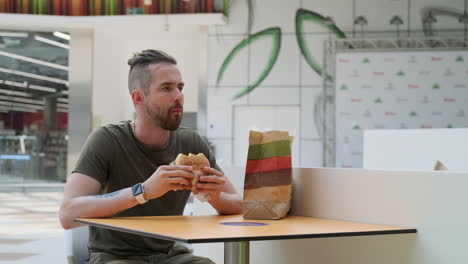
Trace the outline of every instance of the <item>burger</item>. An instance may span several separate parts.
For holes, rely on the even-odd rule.
[[[175,162],[174,163],[175,165],[179,165],[192,166],[193,170],[194,177],[190,183],[190,185],[185,187],[185,189],[188,189],[194,191],[201,175],[203,175],[202,168],[206,166],[210,167],[210,163],[206,156],[202,153],[195,155],[191,153],[189,155],[179,154],[176,158]]]

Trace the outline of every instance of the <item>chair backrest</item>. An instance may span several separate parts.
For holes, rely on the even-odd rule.
[[[69,230],[65,230],[65,242],[67,261],[68,264],[83,264],[87,263],[88,257],[88,248],[89,226],[84,226],[82,227],[74,228]]]

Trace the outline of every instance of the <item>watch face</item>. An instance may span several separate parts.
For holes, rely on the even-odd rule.
[[[133,196],[135,196],[139,195],[143,193],[143,188],[141,184],[137,184],[133,186],[132,187]]]

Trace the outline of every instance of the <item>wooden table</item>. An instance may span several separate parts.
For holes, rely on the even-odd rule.
[[[203,216],[165,216],[143,217],[91,218],[78,219],[74,221],[93,226],[162,239],[191,243],[225,242],[225,264],[238,263],[249,264],[249,241],[331,237],[377,235],[411,233],[417,233],[416,229],[393,226],[380,225],[298,216],[289,216],[280,220],[244,220],[242,215],[221,216],[217,215]],[[236,223],[240,225],[231,225]]]

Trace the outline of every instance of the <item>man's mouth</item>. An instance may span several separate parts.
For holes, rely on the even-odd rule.
[[[183,108],[175,107],[177,108],[173,108],[172,107],[171,112],[179,113],[183,112]]]

